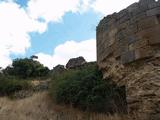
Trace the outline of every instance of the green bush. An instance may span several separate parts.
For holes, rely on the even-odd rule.
[[[83,110],[98,112],[108,112],[112,113],[116,109],[112,106],[115,106],[114,97],[115,95],[116,97],[116,91],[115,93],[116,86],[112,84],[111,85],[109,80],[102,80],[102,75],[101,73],[96,66],[97,65],[91,65],[80,69],[74,70],[69,70],[63,73],[64,74],[55,75],[50,88],[50,92],[55,102],[59,104],[70,104]]]
[[[13,77],[6,76],[2,75],[0,75],[0,95],[10,95],[18,91],[22,90],[26,90],[30,88],[31,88],[31,84],[27,81],[17,80]]]

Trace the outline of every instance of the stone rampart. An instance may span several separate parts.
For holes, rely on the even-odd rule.
[[[153,0],[140,0],[140,1],[131,5],[125,9],[117,13],[114,13],[102,19],[97,27],[97,62],[100,69],[102,70],[104,78],[111,78],[116,83],[121,86],[126,86],[127,99],[128,103],[129,111],[134,112],[138,112],[147,115],[153,115],[150,119],[153,118],[153,120],[160,120],[160,107],[156,105],[160,103],[160,98],[159,100],[160,94],[160,78],[160,57],[159,59],[160,53],[160,0],[157,1]],[[157,116],[155,118],[153,116]]]
[[[155,0],[140,0],[140,2],[139,3],[135,3],[123,10],[118,13],[115,13],[104,18],[99,24],[97,28],[97,59],[99,63],[103,62],[106,59],[110,57],[114,57],[115,58],[123,64],[129,63],[134,61],[155,55],[157,50],[155,46],[159,44],[160,42],[160,0],[156,2]]]

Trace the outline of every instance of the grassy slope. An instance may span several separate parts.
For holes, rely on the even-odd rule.
[[[84,113],[74,109],[70,108],[70,109],[67,107],[54,105],[50,99],[47,92],[38,92],[40,93],[36,93],[32,96],[24,99],[15,100],[11,100],[5,97],[1,97],[0,100],[0,120],[125,120],[125,118],[120,118],[120,117],[115,115],[114,117],[107,117],[106,115],[94,114],[93,113],[89,115],[88,113]],[[128,120],[127,118],[126,120]]]

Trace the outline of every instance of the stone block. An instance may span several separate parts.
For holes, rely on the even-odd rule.
[[[121,10],[118,14],[117,18],[118,20],[127,15],[128,17],[129,14],[127,9],[122,9],[124,10]]]
[[[121,56],[121,52],[120,47],[119,49],[118,47],[116,51],[114,51],[114,57],[116,58]]]
[[[140,0],[139,4],[140,8],[141,11],[145,11],[149,9],[149,4],[155,1],[153,0]]]
[[[134,3],[128,7],[127,8],[127,9],[129,13],[134,13],[135,11],[137,15],[137,12],[136,11],[140,8],[139,7],[138,3]]]
[[[135,45],[136,44],[133,43],[129,44],[129,48],[128,46],[129,50],[129,51],[133,51],[135,49]]]
[[[145,10],[144,11],[150,8],[149,5],[156,3],[155,2],[155,0],[140,0],[139,4],[141,8],[141,10]]]
[[[160,7],[156,7],[156,8],[151,9],[147,11],[147,16],[152,16],[160,14]]]
[[[105,47],[104,54],[103,56],[106,57],[111,56],[109,55],[113,54],[114,50],[114,47],[112,46],[110,46],[106,48]]]
[[[117,28],[120,29],[126,29],[128,26],[130,21],[128,20],[122,23],[117,25]]]
[[[141,36],[141,38],[150,38],[152,36],[156,34],[159,34],[160,32],[159,33],[160,27],[160,25],[155,25],[157,26],[151,27],[151,28],[140,31],[137,35]]]
[[[146,17],[145,19],[138,21],[137,25],[138,23],[138,29],[139,31],[153,27],[157,25],[158,24],[157,19],[157,17],[155,16],[151,16],[153,17]]]
[[[112,30],[108,33],[108,44],[107,42],[108,45],[106,46],[110,46],[114,44],[115,40],[116,36],[115,38],[117,31],[117,29],[115,27],[114,29],[110,29]]]
[[[127,41],[128,39],[128,44],[130,44],[135,43],[137,39],[135,35],[130,35],[132,36],[128,36]]]
[[[139,3],[144,5],[154,3],[156,1],[154,0],[140,0],[140,2]]]
[[[158,2],[154,2],[150,4],[149,5],[149,9],[151,9],[155,8],[159,6]]]
[[[129,48],[128,47],[130,46],[126,45],[122,45],[124,46],[120,46],[120,47],[121,54],[125,54],[123,53],[128,52]]]
[[[157,34],[153,35],[151,38],[150,36],[149,43],[151,45],[153,45],[160,44],[160,34]]]
[[[120,24],[121,24],[129,20],[130,18],[129,14],[126,14],[126,15],[120,18],[118,22]]]
[[[109,22],[108,20],[108,24],[107,22],[108,26],[110,26],[116,23],[116,18],[111,18]]]
[[[127,27],[127,31],[133,34],[137,33],[138,31],[138,26],[135,22],[135,24],[131,24]]]
[[[116,41],[114,45],[114,56],[115,58],[120,56],[121,54],[121,47],[119,41],[118,42]]]
[[[134,17],[133,15],[131,20],[130,18],[130,23],[136,25],[138,21],[140,21],[144,19],[146,19],[147,16],[146,12],[141,12],[140,14],[136,14]]]
[[[130,63],[131,62],[135,60],[135,51],[129,51],[127,52],[123,54],[122,53],[121,60],[122,64]]]
[[[109,31],[109,25],[104,25],[103,27],[103,31]]]
[[[108,41],[107,47],[108,45],[109,47],[113,45],[115,42],[115,37],[111,37]]]
[[[150,45],[159,44],[160,42],[160,25],[155,26],[157,27],[153,27],[149,29],[144,30],[138,33],[141,38],[141,39],[145,40],[149,40],[148,41]]]
[[[141,39],[137,40],[134,44],[134,48],[137,49],[144,47],[149,45],[149,43],[148,39]]]
[[[160,14],[155,16],[157,17],[157,23],[160,24]]]
[[[107,32],[109,31],[104,31],[102,37],[102,39],[106,39],[107,38],[109,33]]]
[[[134,36],[134,34],[135,34],[133,30],[132,30],[127,27],[125,30],[126,38],[127,40],[130,36]]]
[[[97,42],[97,48],[100,49],[102,48],[103,50],[104,46],[104,41],[100,40],[102,41],[98,40],[101,42]]]
[[[145,58],[153,56],[153,51],[151,47],[149,46],[144,46],[146,47],[136,49],[135,52],[135,58],[136,60]]]
[[[121,41],[122,40],[126,39],[127,36],[125,32],[125,29],[121,29],[123,30],[118,31],[116,35],[116,39]]]

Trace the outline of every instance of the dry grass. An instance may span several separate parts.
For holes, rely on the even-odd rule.
[[[10,99],[6,97],[0,98],[0,120],[130,120],[129,118],[116,115],[112,116],[108,116],[103,114],[99,114],[91,113],[93,114],[88,113],[84,113],[77,110],[73,109],[69,107],[54,105],[48,95],[47,92],[40,92],[42,93],[37,93],[30,97],[24,99],[16,100],[10,100]]]
[[[51,103],[48,98],[47,94],[44,92],[42,93],[38,93],[32,96],[24,99],[16,100],[10,100],[9,98],[3,97],[5,98],[0,98],[0,120],[48,120],[48,118],[52,118],[53,115],[54,117],[54,111],[52,109],[52,105],[49,103]]]

